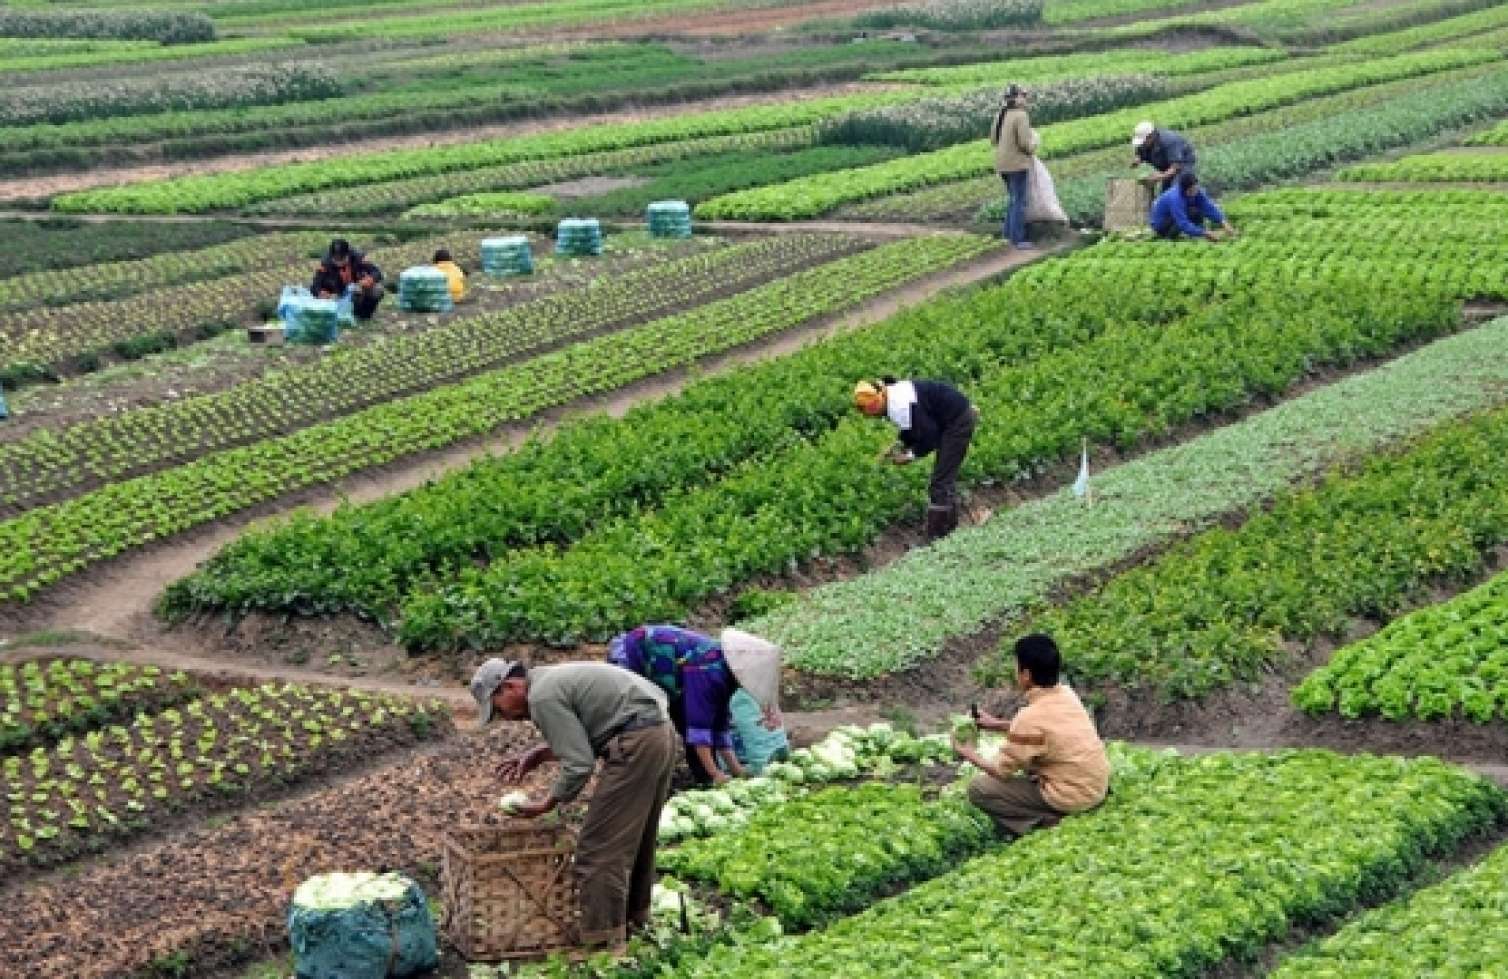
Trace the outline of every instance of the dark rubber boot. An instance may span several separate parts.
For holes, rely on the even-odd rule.
[[[958,516],[956,506],[945,506],[929,505],[926,518],[925,531],[928,542],[935,541],[950,534],[958,525]]]

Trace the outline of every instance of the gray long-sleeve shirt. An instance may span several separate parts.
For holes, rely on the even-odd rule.
[[[596,761],[610,740],[627,727],[668,721],[666,695],[645,678],[607,663],[572,663],[530,669],[528,701],[530,716],[560,763],[560,771],[550,795],[560,803],[574,800],[592,775]]]

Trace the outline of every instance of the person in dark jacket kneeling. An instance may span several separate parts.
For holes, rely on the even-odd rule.
[[[864,414],[874,417],[886,415],[899,430],[899,442],[886,454],[891,462],[903,465],[936,451],[936,456],[929,489],[929,506],[926,525],[928,540],[944,537],[958,526],[957,476],[968,451],[979,415],[966,396],[956,389],[942,382],[923,380],[898,381],[887,376],[880,382],[860,381],[854,389],[855,404]]]
[[[356,291],[353,297],[354,316],[361,320],[371,319],[384,295],[381,270],[361,252],[353,250],[347,240],[338,238],[332,241],[327,254],[317,269],[310,291],[317,298],[336,299],[343,295],[349,286],[356,286]]]

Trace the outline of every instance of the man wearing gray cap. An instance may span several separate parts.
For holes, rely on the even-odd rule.
[[[506,759],[497,767],[500,778],[516,784],[541,763],[559,761],[560,771],[547,796],[532,798],[515,810],[518,817],[534,818],[576,798],[593,773],[598,757],[604,762],[578,842],[575,863],[581,909],[580,938],[588,946],[621,946],[629,929],[643,927],[649,920],[659,817],[668,794],[678,743],[668,719],[665,695],[645,678],[606,663],[573,663],[526,669],[522,663],[494,658],[479,666],[469,686],[485,726],[495,715],[510,720],[532,720],[546,742]]]

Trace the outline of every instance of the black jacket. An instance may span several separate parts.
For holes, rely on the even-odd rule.
[[[343,293],[346,285],[342,278],[340,269],[327,254],[317,269],[310,290],[317,297],[323,292],[333,293],[338,296]],[[379,268],[365,257],[364,253],[353,250],[350,255],[351,282],[358,282],[363,278],[369,276],[376,282],[382,282],[382,274]]]
[[[973,407],[968,398],[956,389],[942,382],[922,380],[913,380],[918,398],[911,410],[911,428],[900,430],[899,439],[917,458],[928,455],[937,449],[943,433]]]

